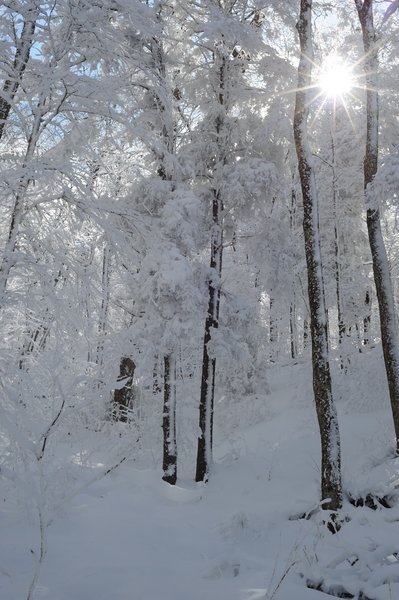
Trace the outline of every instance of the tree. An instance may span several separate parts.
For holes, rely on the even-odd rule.
[[[18,24],[18,17],[13,10],[3,8],[1,13],[1,18],[5,20],[11,18],[16,36],[14,55],[12,63],[7,70],[6,79],[3,85],[0,97],[0,141],[3,135],[5,125],[10,113],[17,92],[21,84],[23,75],[27,65],[29,58],[34,38],[34,34],[39,13],[39,6],[35,3],[28,3],[26,9],[20,8],[23,21],[21,33],[18,38],[16,33]]]
[[[363,62],[365,75],[366,99],[366,143],[364,159],[364,190],[367,207],[366,214],[368,234],[373,266],[373,271],[379,310],[381,338],[396,439],[395,444],[395,452],[399,455],[399,333],[390,272],[390,268],[381,227],[379,203],[378,197],[372,190],[372,184],[378,169],[378,130],[379,126],[378,69],[378,52],[377,35],[374,24],[373,0],[355,0],[358,17],[361,25],[363,38],[364,56]],[[390,18],[389,8],[385,18]],[[396,3],[391,6],[393,12]]]
[[[163,429],[163,480],[172,485],[176,485],[177,475],[177,450],[176,427],[176,367],[173,353],[164,357],[164,396],[163,419],[162,427]]]
[[[225,82],[228,57],[219,48],[215,48],[214,55],[214,67],[217,74],[216,92],[220,111],[215,120],[215,135],[217,151],[215,158],[215,178],[212,191],[212,218],[210,264],[211,273],[208,283],[208,307],[205,322],[199,412],[199,426],[201,433],[198,439],[196,471],[195,479],[197,482],[207,480],[212,459],[213,431],[213,418],[215,387],[216,357],[210,355],[210,344],[212,336],[212,332],[218,328],[219,320],[223,247],[223,200],[217,171],[221,169],[226,159],[224,145],[226,133],[224,131],[224,116],[226,109]]]
[[[205,320],[202,353],[201,378],[199,409],[199,424],[200,434],[198,438],[195,481],[207,481],[212,461],[214,408],[216,368],[216,356],[211,347],[219,327],[223,254],[223,223],[226,209],[224,193],[226,168],[231,150],[231,121],[228,114],[231,109],[233,90],[236,83],[234,72],[236,66],[245,71],[246,52],[240,48],[234,35],[227,34],[229,25],[236,20],[240,21],[250,8],[246,6],[241,13],[239,8],[228,2],[224,4],[209,0],[203,7],[204,12],[200,18],[205,20],[201,24],[204,31],[203,38],[204,50],[209,62],[204,64],[210,67],[207,84],[210,89],[209,109],[199,130],[204,134],[209,142],[209,153],[205,160],[204,172],[209,182],[209,199],[211,210],[209,274],[207,284],[207,310]],[[211,21],[217,16],[219,27],[213,31]]]
[[[342,505],[340,440],[337,414],[333,397],[329,361],[328,332],[328,321],[325,301],[321,254],[317,191],[311,151],[307,136],[307,122],[309,111],[309,95],[308,91],[311,81],[313,55],[312,44],[312,0],[301,0],[299,20],[297,26],[300,42],[300,56],[294,118],[294,133],[303,202],[303,225],[308,281],[308,292],[311,322],[313,387],[321,441],[321,499],[323,509],[337,511]]]

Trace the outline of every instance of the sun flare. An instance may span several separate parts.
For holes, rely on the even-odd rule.
[[[351,92],[354,86],[354,79],[351,67],[341,58],[335,55],[332,55],[324,62],[320,69],[317,85],[320,89],[322,94],[328,98],[337,99],[342,99],[343,97]]]

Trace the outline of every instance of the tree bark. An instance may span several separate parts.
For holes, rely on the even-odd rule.
[[[177,475],[177,451],[176,428],[176,384],[175,386],[176,370],[175,361],[173,355],[168,355],[164,357],[164,393],[163,416],[163,475],[162,479],[172,485],[176,485]]]
[[[298,355],[297,317],[296,298],[296,278],[294,273],[292,278],[291,287],[291,298],[289,314],[290,345],[291,355],[291,359],[296,359]],[[297,203],[294,185],[294,175],[293,177],[291,195],[290,218],[290,229],[293,236],[295,235],[297,205]]]
[[[309,347],[309,337],[310,323],[310,319],[308,314],[304,317],[303,326],[303,351],[305,352]]]
[[[162,388],[159,378],[160,380],[160,364],[159,355],[154,356],[154,363],[152,377],[152,386],[153,394],[156,395],[162,392]]]
[[[301,0],[300,17],[297,25],[300,41],[301,54],[298,70],[298,85],[296,96],[294,122],[294,133],[303,200],[303,226],[308,279],[308,290],[311,324],[313,383],[313,387],[321,441],[321,491],[322,509],[338,510],[342,505],[340,442],[337,414],[333,398],[329,362],[328,335],[328,322],[325,302],[322,269],[316,185],[312,161],[312,156],[307,137],[308,101],[307,89],[311,82],[312,60],[312,0]]]
[[[292,359],[296,359],[298,355],[297,346],[297,337],[296,318],[297,320],[296,313],[296,298],[295,289],[293,289],[292,294],[292,300],[290,306],[290,317],[289,321],[290,337],[290,350]]]
[[[222,269],[223,249],[223,204],[220,188],[216,185],[213,190],[212,209],[212,221],[210,268],[212,274],[208,284],[208,306],[205,324],[199,410],[199,422],[200,434],[198,439],[195,481],[207,481],[209,477],[209,472],[212,462],[213,434],[213,421],[216,367],[216,358],[210,356],[210,344],[213,331],[218,328],[219,322],[220,298],[220,286]],[[226,59],[222,56],[219,71],[219,82],[218,101],[219,107],[225,109],[225,75]],[[223,119],[218,117],[215,124],[216,136],[219,149],[219,154],[217,161],[219,167],[224,165],[225,160],[222,137]]]
[[[278,355],[278,330],[277,321],[274,314],[275,302],[274,297],[270,294],[269,303],[269,344],[270,350],[269,354],[270,358],[270,362],[275,363]],[[270,293],[273,294],[272,290]]]
[[[368,347],[370,343],[370,337],[371,315],[371,294],[369,290],[366,290],[364,305],[365,303],[365,315],[363,319],[363,345]]]
[[[213,230],[212,234],[210,267],[214,273],[214,278],[208,282],[208,308],[206,320],[203,347],[203,354],[199,413],[199,425],[201,433],[198,439],[196,474],[195,481],[206,481],[209,475],[209,471],[212,461],[213,433],[213,419],[216,365],[216,358],[210,356],[210,344],[213,330],[217,329],[219,324],[220,296],[220,281],[222,269],[222,252],[223,236],[221,218],[223,207],[219,195],[215,193],[213,201]]]
[[[110,269],[111,251],[108,243],[105,240],[103,251],[102,280],[102,294],[101,303],[98,326],[98,340],[96,352],[96,364],[102,367],[104,360],[104,348],[107,326],[108,313],[110,296]]]
[[[159,162],[157,171],[157,175],[164,181],[170,182],[170,191],[173,192],[175,188],[175,172],[168,167],[167,157],[175,153],[176,126],[172,109],[172,105],[167,102],[168,97],[172,102],[176,98],[170,88],[170,84],[167,79],[167,72],[164,52],[162,42],[155,37],[150,48],[158,72],[159,80],[163,85],[163,89],[154,88],[153,93],[155,104],[161,117],[162,127],[160,131],[163,147],[161,151],[157,156]],[[176,381],[175,352],[173,348],[163,356],[164,369],[163,392],[164,397],[163,406],[163,433],[164,437],[163,446],[163,480],[173,485],[176,483],[177,473],[176,409]],[[159,389],[158,382],[154,376],[153,383],[153,391]],[[160,5],[158,16],[160,20],[162,5]],[[158,356],[155,361],[159,364]]]
[[[399,343],[398,326],[389,263],[382,233],[378,200],[370,188],[378,169],[378,128],[379,124],[378,95],[378,52],[373,15],[373,0],[354,0],[362,30],[364,51],[365,55],[364,62],[367,112],[366,119],[366,144],[364,160],[364,186],[367,209],[366,215],[368,235],[372,258],[374,279],[379,309],[381,338],[396,439],[395,448],[396,454],[399,454]]]
[[[120,365],[120,373],[118,378],[118,382],[124,382],[124,386],[114,391],[112,418],[116,421],[128,422],[129,418],[129,412],[132,408],[134,398],[133,393],[133,379],[136,365],[131,358],[125,356],[121,358]]]
[[[334,262],[335,272],[336,294],[337,307],[338,325],[338,340],[340,359],[340,366],[341,370],[345,370],[345,361],[343,343],[345,338],[346,328],[344,319],[342,283],[341,264],[340,239],[338,215],[338,206],[339,194],[336,167],[335,131],[335,122],[331,122],[331,142],[332,164],[332,175],[333,179],[332,183],[333,201],[334,240]],[[332,116],[330,121],[333,121]]]

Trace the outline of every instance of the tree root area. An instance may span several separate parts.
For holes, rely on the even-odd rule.
[[[338,598],[342,598],[360,600],[376,600],[367,596],[361,591],[355,595],[348,591],[340,585],[329,587],[325,586],[323,581],[321,582],[314,582],[308,579],[306,583],[307,588],[319,591],[327,595]]]

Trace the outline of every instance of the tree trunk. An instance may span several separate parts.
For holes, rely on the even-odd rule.
[[[378,127],[379,123],[378,106],[378,53],[373,16],[373,0],[355,0],[357,10],[362,30],[365,56],[364,65],[367,106],[366,129],[366,145],[364,161],[364,187],[367,206],[367,226],[373,266],[373,271],[380,316],[381,339],[390,397],[396,439],[395,448],[396,454],[399,454],[399,340],[397,319],[388,258],[382,233],[378,200],[370,188],[378,169]]]
[[[222,268],[223,248],[223,203],[218,183],[217,169],[225,164],[225,154],[223,132],[224,124],[222,116],[226,110],[225,101],[225,78],[226,58],[222,56],[219,69],[219,88],[217,96],[217,100],[220,110],[220,115],[216,118],[215,129],[219,155],[217,157],[214,175],[215,182],[212,201],[212,219],[211,248],[210,267],[212,274],[208,284],[208,308],[205,323],[199,411],[199,421],[200,435],[198,439],[196,471],[195,481],[208,481],[210,467],[212,463],[213,431],[213,420],[216,366],[216,358],[210,356],[210,344],[213,330],[217,329],[219,324],[220,296],[220,288]]]
[[[22,201],[20,195],[18,194],[15,201],[12,212],[10,225],[7,238],[2,260],[0,266],[0,306],[3,305],[4,298],[11,269],[14,265],[14,253],[16,245],[17,237],[22,219],[23,210]]]
[[[160,383],[160,364],[159,355],[154,356],[154,363],[152,377],[152,386],[153,394],[156,395],[162,392],[162,387]]]
[[[21,35],[17,43],[13,67],[14,77],[6,80],[0,95],[0,141],[3,135],[4,127],[9,115],[13,101],[20,85],[29,57],[38,15],[38,7],[28,9],[23,25]],[[22,177],[18,186],[12,211],[10,224],[6,244],[0,266],[0,306],[2,306],[10,272],[14,263],[14,252],[18,233],[23,213],[23,197],[29,184],[29,178]],[[41,120],[41,115],[36,115],[23,164],[24,169],[32,157],[36,146]],[[38,111],[42,110],[39,104]]]
[[[296,296],[296,278],[294,273],[292,278],[291,287],[290,317],[289,319],[290,341],[291,358],[296,359],[298,355],[297,321]],[[297,206],[296,195],[294,185],[294,176],[293,174],[292,181],[290,216],[290,225],[291,235],[295,236]]]
[[[269,304],[269,339],[270,353],[269,351],[270,358],[270,362],[274,363],[276,361],[278,353],[277,343],[278,341],[278,333],[277,322],[275,318],[274,311],[275,302],[273,297],[270,295]]]
[[[346,327],[344,320],[342,284],[341,265],[341,258],[339,238],[338,206],[339,194],[336,167],[335,132],[335,122],[331,122],[331,141],[332,163],[332,174],[333,180],[332,184],[333,200],[334,241],[334,262],[335,272],[336,294],[337,307],[338,327],[338,341],[340,360],[340,365],[341,371],[345,369],[345,362],[343,343],[345,339]]]
[[[133,391],[133,379],[136,365],[131,358],[125,356],[121,358],[120,365],[120,373],[118,378],[118,382],[124,382],[123,388],[115,389],[114,393],[112,417],[114,421],[128,422],[129,418],[129,412],[132,408],[134,398]]]
[[[363,345],[368,347],[370,343],[370,336],[371,314],[371,293],[367,289],[365,297],[365,315],[363,319]]]
[[[303,350],[304,352],[308,349],[309,345],[309,340],[310,320],[309,315],[307,314],[304,319],[303,326]]]
[[[27,332],[26,338],[22,346],[18,365],[20,370],[26,369],[27,362],[27,358],[32,355],[36,347],[42,351],[45,347],[50,330],[50,320],[48,317],[49,311],[47,308],[43,319],[43,323],[34,329]]]
[[[110,267],[111,253],[108,242],[105,242],[103,252],[102,279],[102,296],[101,303],[98,326],[98,340],[96,352],[96,364],[101,367],[103,365],[104,357],[104,346],[106,334],[109,304],[110,294]]]
[[[21,350],[19,362],[19,367],[21,370],[26,368],[26,362],[28,357],[36,351],[44,351],[50,332],[51,326],[54,321],[54,315],[50,312],[49,307],[46,307],[43,313],[34,316],[34,322],[39,323],[36,327],[32,328],[31,320],[33,318],[27,319],[27,329]],[[60,283],[62,287],[66,280],[62,273],[61,268],[53,282],[54,292]]]
[[[11,109],[11,105],[19,88],[29,57],[33,41],[33,37],[36,25],[36,21],[38,16],[38,7],[28,8],[23,24],[21,35],[17,42],[13,64],[12,77],[7,79],[4,84],[0,97],[0,141],[2,138],[5,124],[8,118]]]
[[[176,485],[177,475],[177,453],[176,430],[176,370],[175,361],[173,355],[164,356],[164,393],[163,416],[163,475],[162,479],[172,485]]]
[[[165,85],[163,93],[156,89],[153,90],[154,101],[161,117],[162,127],[160,132],[163,148],[156,156],[159,162],[157,170],[157,174],[161,180],[171,182],[170,191],[173,192],[175,188],[175,171],[167,161],[167,157],[175,154],[176,123],[173,117],[172,105],[168,105],[165,99],[176,99],[170,88],[170,82],[168,82],[164,51],[162,43],[157,38],[153,38],[151,49],[153,59],[158,71],[160,81]],[[168,354],[164,355],[163,408],[163,480],[173,485],[176,483],[177,473],[176,408],[176,362],[174,349],[168,350]],[[156,357],[153,374],[153,392],[157,393],[160,389],[157,373],[159,365],[159,357]],[[158,16],[160,19],[162,4],[160,4]]]
[[[321,491],[322,509],[337,510],[342,506],[341,468],[340,459],[340,440],[338,422],[332,391],[329,363],[328,336],[328,322],[325,302],[322,270],[316,185],[312,163],[312,156],[307,137],[308,99],[307,89],[311,82],[312,58],[312,0],[301,0],[300,18],[297,25],[300,41],[301,54],[298,70],[298,86],[296,94],[294,125],[294,134],[302,192],[304,213],[303,224],[308,280],[308,290],[311,324],[313,380],[313,387],[321,441]]]
[[[220,304],[220,282],[222,270],[223,233],[221,220],[223,207],[219,195],[215,192],[213,203],[213,224],[210,267],[215,275],[208,283],[208,310],[205,325],[201,382],[199,414],[199,425],[201,433],[198,439],[196,474],[195,481],[206,481],[209,475],[209,471],[212,461],[213,433],[213,420],[216,362],[216,358],[210,356],[209,348],[213,330],[218,328]]]
[[[293,289],[292,294],[292,300],[290,306],[290,318],[289,322],[290,330],[290,344],[291,358],[296,359],[298,355],[297,346],[297,339],[296,316],[296,298],[295,289]]]
[[[15,195],[15,199],[11,215],[11,219],[7,238],[0,266],[0,308],[3,304],[4,296],[6,290],[10,272],[14,265],[14,254],[20,227],[23,218],[24,208],[24,198],[32,179],[25,173],[19,180]],[[45,102],[45,98],[43,95],[38,104],[28,142],[27,148],[22,166],[23,172],[27,168],[34,155],[39,138],[42,121]]]

